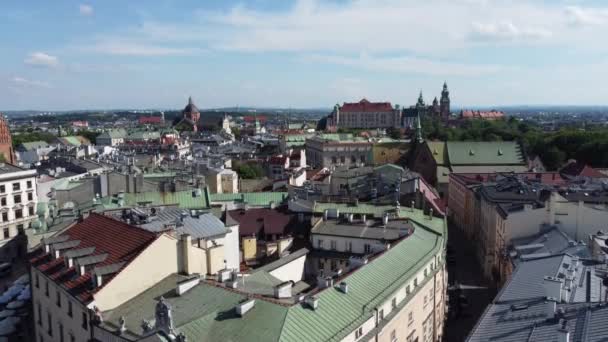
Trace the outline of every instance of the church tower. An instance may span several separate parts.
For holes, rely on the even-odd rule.
[[[15,164],[16,160],[15,161],[15,156],[12,144],[12,138],[7,120],[6,120],[2,114],[0,114],[0,155],[3,157],[4,161],[11,164]]]
[[[445,83],[444,81],[443,89],[441,94],[440,107],[441,116],[442,118],[447,120],[449,118],[450,112],[450,103],[449,92],[446,81]]]

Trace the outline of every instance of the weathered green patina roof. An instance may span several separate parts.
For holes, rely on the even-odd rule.
[[[154,192],[132,193],[126,193],[115,196],[107,196],[101,199],[101,204],[105,210],[131,207],[143,204],[148,204],[153,206],[170,205],[176,205],[180,208],[187,209],[204,209],[209,207],[207,189],[202,189],[200,195],[195,194],[196,190],[192,190],[173,192]]]
[[[433,141],[427,141],[426,143],[430,150],[438,166],[439,165],[447,165],[447,163],[445,151],[445,146],[446,146],[445,142]]]
[[[124,129],[120,128],[121,129],[113,129],[103,133],[102,134],[98,136],[98,140],[101,136],[101,138],[106,138],[117,139],[126,137],[127,133],[128,132]]]
[[[241,193],[219,194],[210,194],[210,202],[235,202],[246,203],[252,206],[269,206],[270,202],[274,202],[277,206],[285,202],[288,196],[288,192],[254,192],[252,193]]]
[[[172,178],[176,176],[176,172],[152,172],[150,173],[144,173],[143,176],[145,178]]]
[[[175,295],[176,276],[169,277],[147,291],[113,310],[104,313],[104,326],[115,331],[119,317],[124,316],[129,332],[142,334],[141,319],[153,320],[157,299],[162,295],[172,308],[176,332],[185,334],[188,340],[197,341],[283,341],[291,342],[324,341],[340,341],[373,315],[375,307],[389,299],[437,253],[443,248],[447,234],[443,219],[428,220],[416,209],[411,216],[421,217],[421,221],[411,218],[415,228],[412,234],[379,256],[346,277],[349,288],[347,295],[334,288],[328,288],[316,293],[320,303],[316,310],[312,310],[301,304],[284,305],[257,298],[253,308],[242,317],[236,315],[234,307],[248,298],[246,294],[204,283],[197,286],[180,296]],[[434,221],[439,222],[440,232],[428,227],[428,223],[435,225]]]
[[[451,166],[458,165],[521,165],[526,164],[525,158],[520,146],[517,142],[509,141],[501,141],[497,142],[446,142],[449,161]]]
[[[21,147],[26,150],[33,150],[35,149],[48,147],[49,145],[47,142],[43,141],[33,141],[31,142],[25,142],[21,144]]]

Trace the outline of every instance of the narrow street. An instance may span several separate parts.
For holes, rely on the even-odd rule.
[[[457,284],[465,286],[471,286],[488,287],[480,289],[453,289],[449,291],[450,301],[450,305],[444,341],[449,342],[463,342],[487,306],[493,299],[498,291],[483,278],[481,267],[475,257],[473,242],[465,238],[459,229],[449,224],[448,251],[448,267],[449,283],[451,287]]]

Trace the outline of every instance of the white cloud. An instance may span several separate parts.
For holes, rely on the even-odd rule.
[[[81,15],[85,16],[89,16],[93,14],[94,12],[94,11],[93,7],[87,4],[80,4],[79,7],[79,11]]]
[[[93,45],[81,47],[82,50],[112,55],[133,56],[140,56],[144,57],[155,56],[178,56],[195,55],[203,53],[205,51],[199,48],[181,47],[175,47],[156,44],[145,42],[106,39],[93,44]]]
[[[52,88],[52,87],[49,83],[41,81],[35,80],[30,80],[22,77],[16,76],[12,78],[12,83],[16,86],[22,88]]]
[[[494,65],[472,65],[439,61],[406,56],[388,57],[375,57],[365,53],[355,57],[349,57],[330,55],[311,55],[305,58],[305,60],[316,62],[321,62],[347,66],[376,71],[393,72],[411,74],[416,74],[436,76],[474,76],[485,75],[500,72],[510,68]]]
[[[474,22],[469,36],[474,40],[478,41],[495,42],[500,42],[507,41],[511,42],[534,41],[552,37],[552,32],[544,28],[530,27],[519,27],[511,22],[505,21],[505,22],[485,24]]]
[[[566,15],[569,23],[573,26],[590,26],[603,24],[608,23],[608,9],[597,9],[583,8],[576,6],[567,6],[565,10]]]
[[[57,57],[41,52],[29,53],[28,57],[24,61],[24,63],[29,65],[43,67],[53,68],[58,66],[59,64]]]

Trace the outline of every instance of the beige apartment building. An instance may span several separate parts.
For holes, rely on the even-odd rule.
[[[171,274],[179,273],[187,276],[194,274],[214,274],[224,267],[223,245],[198,247],[187,234],[177,238],[166,233],[155,233],[97,214],[91,214],[58,235],[42,240],[40,248],[34,252],[31,262],[32,295],[37,341],[89,341],[92,335],[92,326],[100,322],[102,312],[113,309],[145,291]]]

